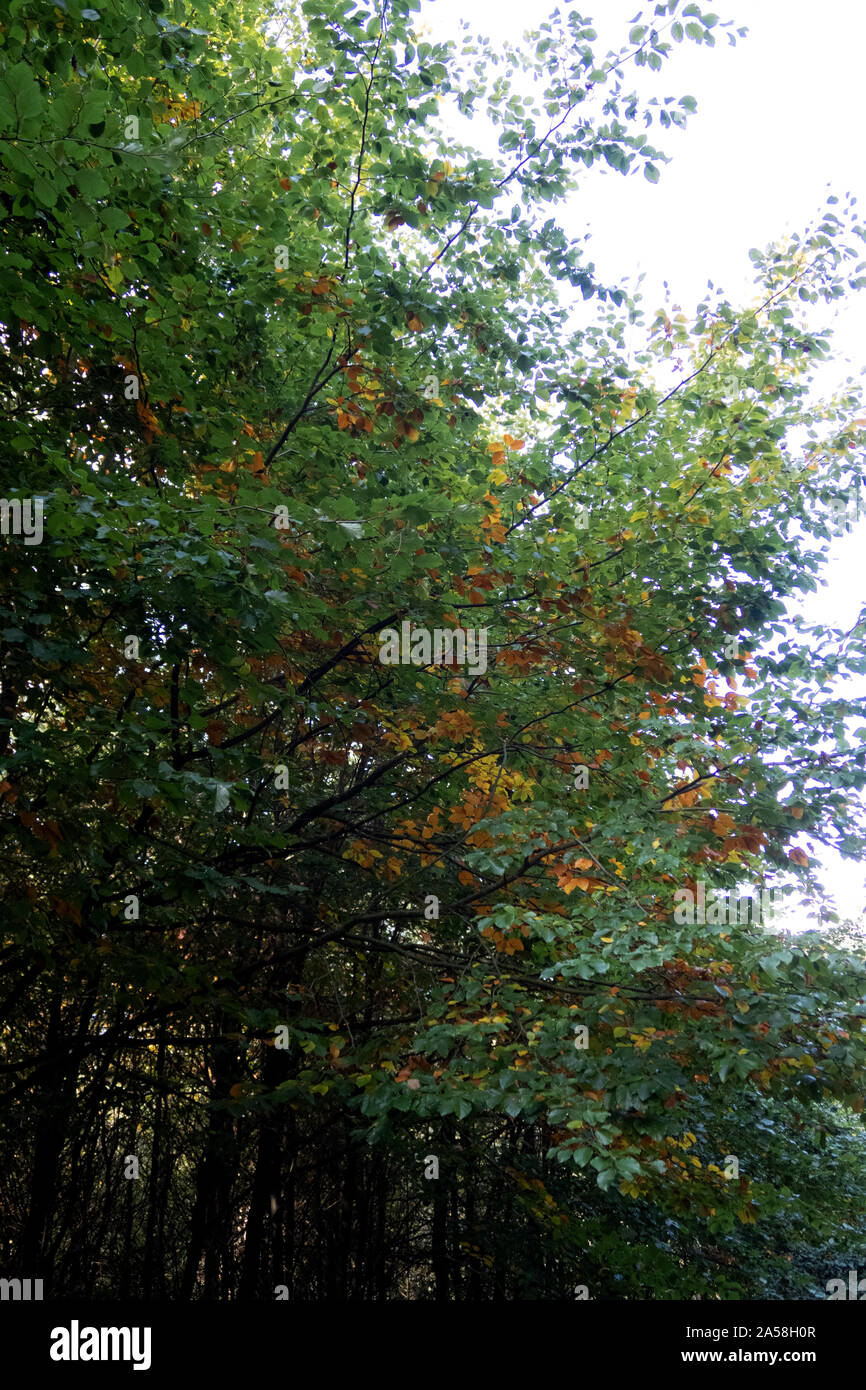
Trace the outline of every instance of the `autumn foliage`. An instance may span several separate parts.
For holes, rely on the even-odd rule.
[[[791,1193],[810,1213],[816,1249],[862,1218],[855,1178],[838,1170],[834,1195],[802,1166],[828,1133],[852,1135],[864,1092],[864,956],[827,932],[785,935],[775,923],[676,924],[676,890],[805,887],[820,843],[861,853],[864,752],[840,679],[864,669],[858,637],[780,625],[786,602],[812,587],[830,536],[826,500],[849,487],[866,426],[855,392],[816,407],[807,393],[812,363],[828,350],[817,310],[858,286],[860,226],[834,202],[804,235],[755,255],[756,297],[743,308],[712,294],[688,315],[668,306],[646,321],[555,226],[555,200],[572,189],[602,191],[591,166],[658,175],[653,125],[685,124],[692,100],[629,98],[635,68],[660,68],[676,42],[671,2],[606,65],[580,16],[550,22],[503,70],[515,91],[554,45],[562,63],[532,119],[506,113],[496,160],[453,147],[444,134],[436,98],[496,101],[470,59],[416,34],[411,0],[375,5],[230,6],[118,5],[96,26],[71,1],[46,19],[24,0],[0,50],[3,450],[7,495],[46,497],[45,540],[37,549],[4,536],[0,816],[4,842],[3,1206],[10,1267],[86,1290],[97,1258],[105,1292],[192,1297],[322,1297],[557,1298],[584,1282],[600,1297],[689,1297],[710,1274],[725,1297],[802,1291],[815,1270],[790,1262]],[[487,630],[487,669],[380,662],[380,632],[403,623],[430,631]],[[709,43],[720,21],[694,7],[690,38]],[[620,330],[631,307],[644,345],[630,360]],[[128,1154],[140,1156],[143,1181],[123,1180]]]

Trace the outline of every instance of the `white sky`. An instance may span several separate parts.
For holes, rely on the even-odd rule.
[[[656,186],[648,183],[639,169],[627,177],[596,167],[582,178],[583,190],[553,212],[569,235],[593,234],[586,252],[602,282],[613,285],[644,272],[643,299],[648,312],[663,304],[665,279],[672,299],[689,316],[711,279],[733,303],[749,303],[754,289],[748,251],[810,225],[824,206],[827,194],[855,194],[861,216],[866,216],[866,161],[863,118],[866,5],[859,0],[825,0],[820,7],[798,0],[705,0],[701,7],[750,30],[733,48],[718,26],[714,48],[683,41],[657,73],[629,66],[624,86],[646,95],[695,96],[699,107],[684,131],[651,127],[648,139],[672,157]],[[493,40],[518,40],[526,27],[539,25],[558,7],[547,0],[423,0],[417,28],[426,26],[428,42],[459,37],[461,19]],[[801,609],[809,618],[850,629],[862,605],[866,523],[863,519],[835,544],[826,573],[828,584]],[[835,319],[834,360],[820,376],[825,391],[865,371],[866,292],[852,293]],[[575,8],[598,30],[597,57],[626,43],[630,21],[651,19],[655,4],[631,0],[583,0],[578,6],[560,4],[563,14]],[[820,877],[829,885],[843,917],[859,918],[866,908],[866,867],[823,852]],[[471,142],[492,155],[484,123],[473,122]]]

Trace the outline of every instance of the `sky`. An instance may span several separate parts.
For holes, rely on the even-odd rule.
[[[819,7],[796,0],[707,0],[700,6],[749,31],[733,48],[717,27],[714,48],[687,42],[677,46],[658,74],[633,68],[627,85],[649,95],[695,96],[698,108],[683,131],[652,126],[648,137],[671,157],[654,186],[637,173],[624,177],[611,171],[584,181],[584,188],[555,210],[558,223],[574,237],[592,233],[587,253],[601,282],[613,285],[645,275],[642,292],[647,313],[664,303],[666,280],[671,301],[689,315],[712,280],[731,302],[750,303],[754,291],[749,251],[812,224],[831,193],[855,195],[861,216],[866,217],[866,157],[863,134],[863,56],[866,51],[866,6],[855,0],[827,0]],[[551,0],[422,0],[418,27],[429,42],[460,37],[460,20],[491,39],[517,41],[527,27],[536,27],[558,7]],[[866,521],[864,517],[834,543],[823,587],[798,608],[808,619],[851,628],[864,601]],[[829,393],[848,378],[866,373],[866,291],[851,295],[833,316],[833,360],[821,371],[821,389]],[[631,22],[652,16],[654,6],[634,0],[583,0],[579,6],[559,3],[563,14],[575,8],[598,30],[598,56],[625,43]],[[856,919],[866,914],[866,867],[821,849],[818,875],[833,892],[841,916]],[[493,154],[478,121],[459,135]]]

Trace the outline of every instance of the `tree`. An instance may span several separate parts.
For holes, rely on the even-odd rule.
[[[646,131],[687,122],[693,99],[643,102],[625,86],[634,64],[659,70],[675,42],[710,42],[727,24],[666,0],[605,60],[580,16],[552,20],[489,79],[490,50],[420,41],[411,2],[220,6],[58,7],[50,20],[26,0],[5,25],[0,74],[4,456],[23,460],[7,501],[44,498],[44,540],[4,537],[2,822],[9,873],[4,916],[6,1131],[9,1148],[32,1155],[26,1174],[3,1180],[11,1265],[64,1288],[179,1297],[558,1297],[575,1286],[677,1297],[703,1288],[714,1239],[742,1226],[725,1292],[761,1290],[768,1230],[780,1253],[791,1207],[811,1200],[822,1242],[851,1230],[848,1202],[825,1205],[791,1185],[805,1129],[838,1130],[863,1109],[863,952],[774,933],[761,891],[812,878],[804,838],[860,853],[864,747],[836,681],[864,669],[859,637],[783,622],[786,599],[814,587],[839,501],[855,486],[865,420],[856,390],[816,407],[808,395],[811,367],[829,351],[813,307],[861,286],[856,217],[834,200],[804,236],[754,256],[760,299],[744,310],[710,294],[691,317],[658,313],[634,366],[622,341],[640,306],[602,283],[549,211],[599,163],[655,181],[663,158]],[[495,161],[445,139],[437,101],[450,93],[503,128]],[[520,86],[548,73],[541,102]]]

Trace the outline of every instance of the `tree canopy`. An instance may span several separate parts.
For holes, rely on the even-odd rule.
[[[862,287],[864,230],[850,201],[831,197],[811,228],[753,255],[755,297],[737,305],[712,288],[692,311],[648,313],[622,287],[606,285],[556,216],[568,195],[603,196],[599,170],[659,180],[666,128],[687,124],[695,99],[633,92],[637,67],[660,73],[677,45],[738,38],[729,20],[663,0],[606,56],[580,14],[554,15],[517,50],[468,37],[462,47],[418,32],[416,0],[305,0],[305,4],[10,0],[0,28],[0,391],[4,498],[0,808],[3,855],[3,1265],[68,1292],[188,1298],[477,1298],[814,1297],[864,1249],[864,947],[840,928],[783,933],[771,910],[795,884],[817,901],[816,846],[862,854],[864,762],[862,622],[847,634],[791,617],[797,597],[814,589],[844,500],[858,485],[866,416],[858,386],[816,400],[811,377],[831,350],[823,307]],[[499,132],[495,159],[457,141],[440,114],[449,99]],[[42,499],[40,542],[6,524],[25,499]]]

